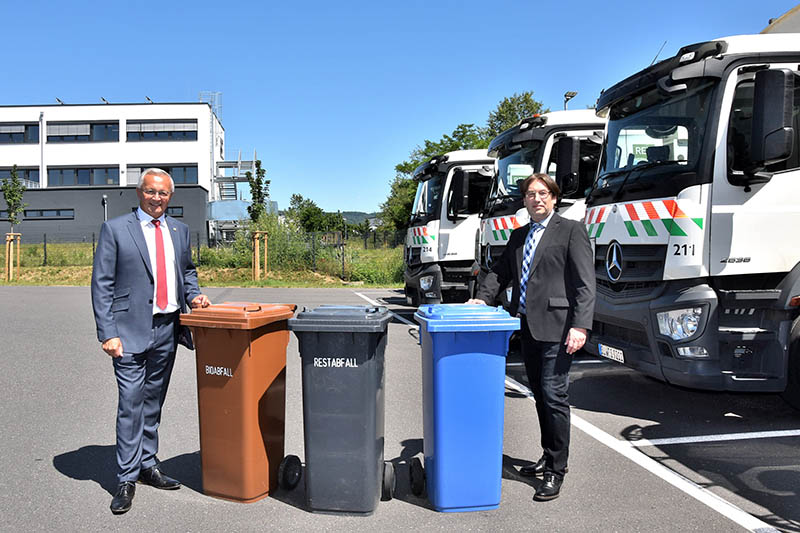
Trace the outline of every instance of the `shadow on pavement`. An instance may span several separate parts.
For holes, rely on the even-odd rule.
[[[88,445],[75,450],[58,455],[53,458],[53,465],[58,471],[66,476],[76,480],[84,480],[95,481],[112,496],[116,491],[117,485],[117,470],[115,445]]]
[[[201,494],[202,492],[202,473],[201,458],[199,450],[195,452],[179,455],[160,462],[160,468],[165,474],[178,480],[186,487]]]
[[[410,465],[413,458],[423,453],[423,439],[420,438],[416,439],[408,439],[401,442],[403,447],[399,456],[390,460],[394,467],[396,484],[393,498],[425,509],[434,510],[427,498],[426,492],[421,496],[414,495],[411,490],[410,477]]]
[[[519,468],[529,465],[534,464],[532,461],[525,459],[519,459],[503,454],[502,469],[502,478],[505,479],[520,482],[530,486],[535,490],[541,482],[540,480],[534,477],[524,477],[519,474]]]
[[[607,431],[615,438],[629,442],[722,434],[763,432],[798,428],[797,415],[777,394],[759,393],[740,393],[694,390],[667,384],[618,365],[605,365],[577,369],[571,374],[570,401],[573,408],[632,419],[633,423]],[[666,442],[643,446],[639,449],[652,459],[674,470],[677,463],[696,473],[695,482],[706,489],[723,488],[764,508],[766,512],[754,515],[772,526],[787,531],[800,531],[800,484],[800,469],[796,461],[797,437],[775,438],[764,440],[734,439],[717,442]]]

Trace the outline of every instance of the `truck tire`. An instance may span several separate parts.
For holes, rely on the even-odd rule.
[[[783,399],[795,409],[800,410],[800,317],[794,323],[789,336],[787,375],[787,383],[785,391],[782,394]]]
[[[418,291],[409,287],[407,284],[404,288],[404,292],[406,297],[406,304],[410,306],[415,308],[419,306],[419,298]]]

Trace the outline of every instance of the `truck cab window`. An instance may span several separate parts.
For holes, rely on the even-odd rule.
[[[750,166],[754,83],[753,80],[746,80],[737,84],[729,119],[727,146],[728,168],[730,172],[741,172]],[[794,144],[792,155],[786,160],[775,163],[766,167],[765,172],[773,173],[800,167],[800,86],[796,86],[794,92],[793,110]]]
[[[598,163],[603,145],[587,138],[580,138],[579,172],[579,186],[577,191],[568,198],[576,199],[584,198],[591,187],[596,175]],[[554,144],[550,155],[547,167],[547,174],[554,179],[556,178],[559,142]]]

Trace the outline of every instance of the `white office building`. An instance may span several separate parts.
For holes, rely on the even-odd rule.
[[[207,234],[206,219],[207,203],[219,199],[220,192],[214,185],[214,176],[219,163],[224,160],[224,129],[208,102],[187,103],[0,106],[0,180],[8,178],[14,165],[28,188],[23,199],[27,204],[20,228],[24,233],[84,233],[97,230],[102,220],[128,212],[139,203],[134,190],[143,169],[157,167],[168,170],[176,184],[176,192],[170,205],[170,214],[184,220],[195,233]],[[5,205],[0,196],[0,232],[7,227]]]

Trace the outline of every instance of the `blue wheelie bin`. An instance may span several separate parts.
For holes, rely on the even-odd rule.
[[[520,321],[501,308],[463,304],[421,305],[415,314],[416,321],[420,323],[420,336],[422,356],[423,399],[424,465],[415,457],[410,468],[412,491],[420,496],[427,487],[428,499],[436,510],[447,512],[487,510],[497,508],[501,497],[505,367],[509,338],[520,326]]]

